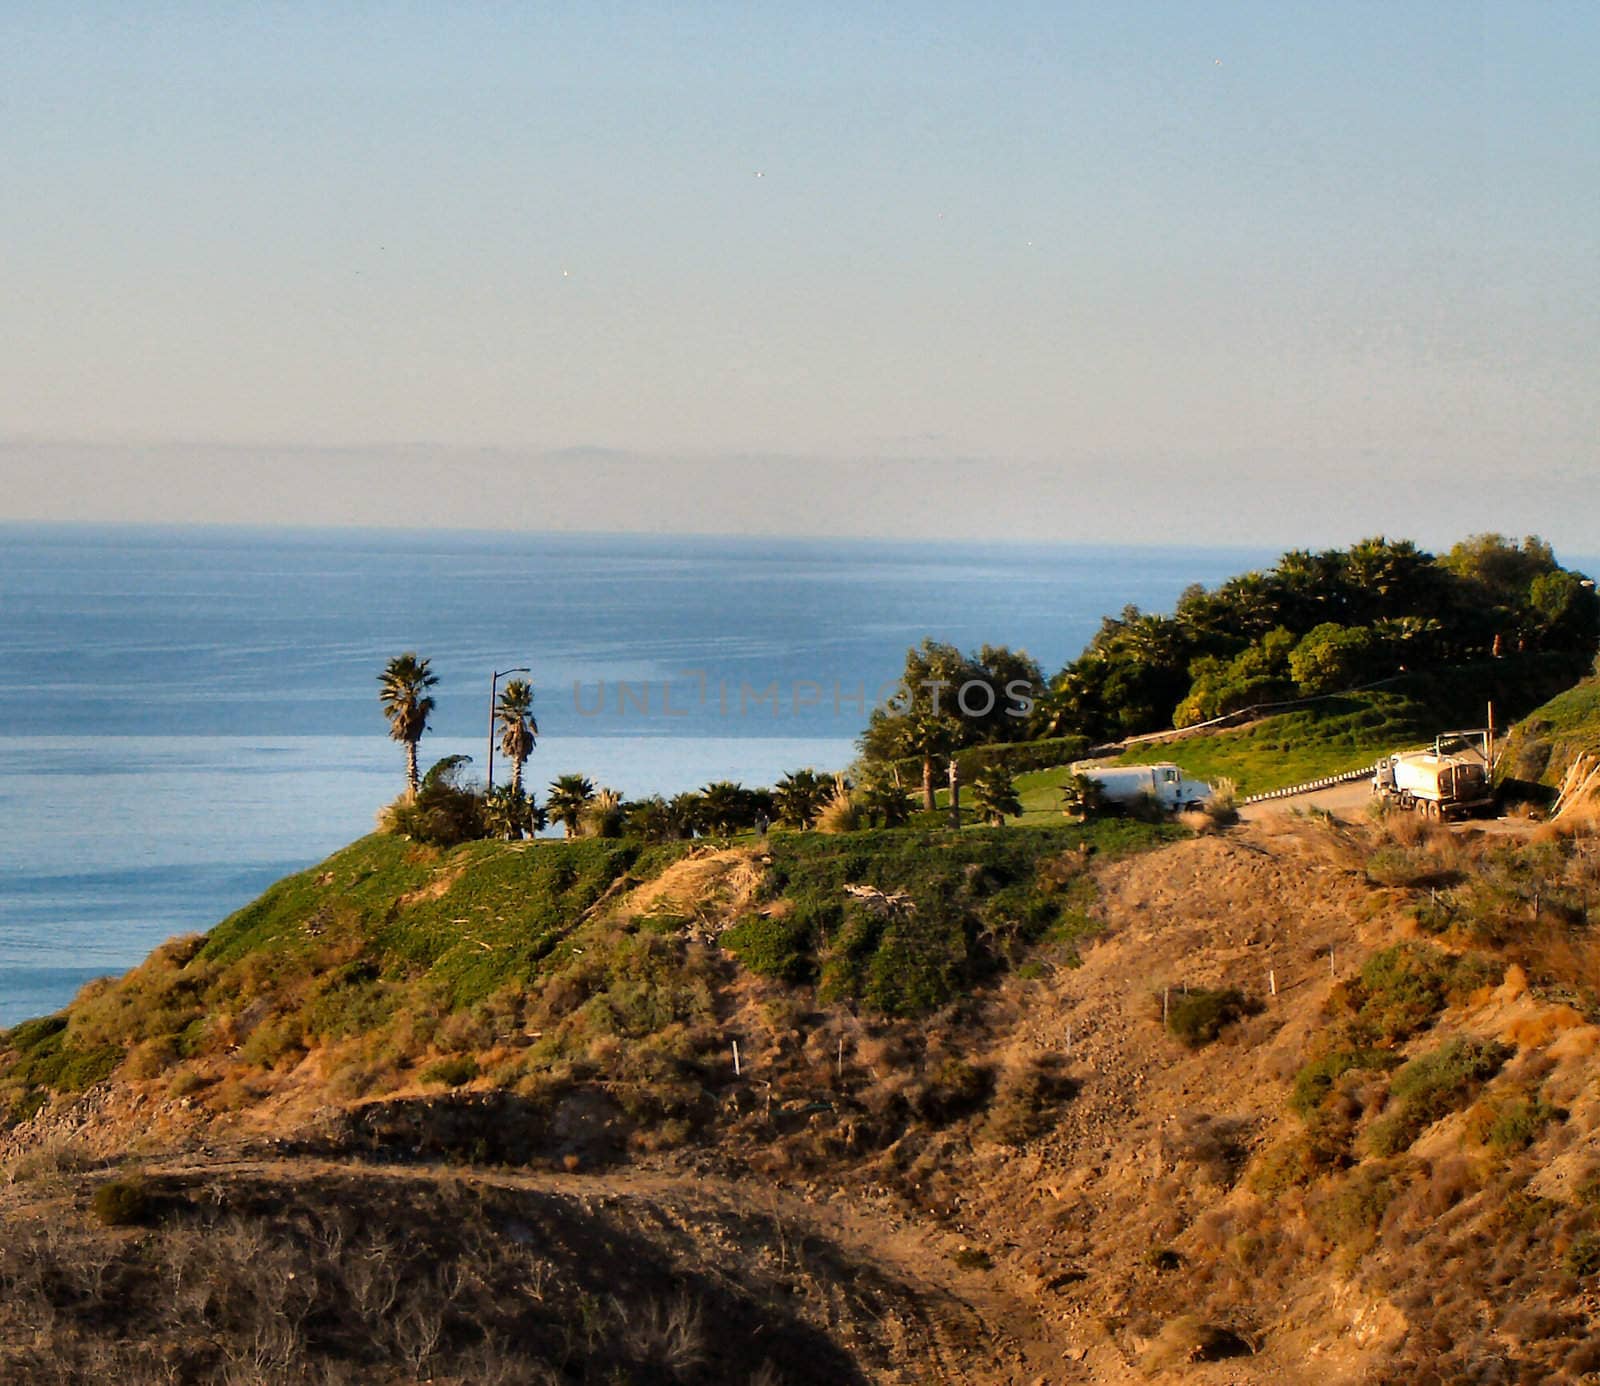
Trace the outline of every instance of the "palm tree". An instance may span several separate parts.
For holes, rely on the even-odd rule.
[[[979,819],[995,827],[1003,826],[1005,818],[1019,816],[1023,810],[1011,776],[1002,766],[993,766],[980,773],[973,784],[973,805]]]
[[[415,800],[419,787],[417,749],[419,741],[427,729],[428,719],[435,707],[435,699],[425,691],[437,683],[437,677],[430,672],[429,660],[408,652],[390,660],[378,678],[380,685],[380,703],[389,722],[391,738],[406,745],[407,798]]]
[[[773,791],[774,806],[780,821],[800,829],[809,829],[831,793],[831,782],[824,780],[814,769],[806,768],[788,773],[779,780]]]
[[[582,829],[586,836],[608,838],[620,836],[624,826],[625,819],[622,796],[619,791],[609,787],[603,787],[596,791],[584,809],[582,817]]]
[[[666,805],[674,836],[681,839],[692,839],[704,826],[703,803],[699,794],[692,792],[681,792],[673,797]]]
[[[901,827],[908,821],[914,803],[905,790],[886,776],[878,775],[865,780],[858,793],[857,800],[862,810],[872,822],[879,823],[886,828]]]
[[[720,834],[730,834],[751,822],[749,793],[741,784],[724,780],[709,783],[700,792],[704,825],[709,832]]]
[[[908,718],[901,732],[902,745],[907,753],[921,757],[924,807],[927,812],[933,812],[936,806],[933,779],[934,759],[955,749],[960,739],[960,729],[944,716],[925,713]]]
[[[508,682],[500,694],[496,709],[496,719],[502,728],[500,748],[513,765],[510,786],[514,794],[520,793],[523,766],[536,745],[538,726],[532,714],[534,690],[528,681],[517,679]]]
[[[546,807],[549,817],[563,824],[565,838],[570,839],[575,836],[587,806],[594,796],[594,787],[591,781],[581,774],[567,774],[550,783]]]

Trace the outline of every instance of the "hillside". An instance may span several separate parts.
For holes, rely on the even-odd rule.
[[[1529,713],[1506,740],[1502,772],[1507,778],[1552,789],[1559,785],[1568,767],[1581,755],[1600,751],[1600,677],[1591,676]]]
[[[1008,1381],[1576,1381],[1600,1368],[1591,1291],[1600,1262],[1600,1104],[1592,1097],[1600,1037],[1587,909],[1600,879],[1581,842],[1553,833],[1531,844],[1414,823],[1327,825],[1282,818],[1200,838],[1131,826],[778,835],[752,845],[478,844],[441,853],[370,838],[280,886],[218,928],[0,1039],[6,1102],[0,1353],[9,1380],[52,1381],[112,1369],[124,1380],[212,1380],[253,1352],[270,1380]],[[132,1186],[126,1227],[104,1225],[109,1190]],[[238,1293],[182,1298],[219,1276]]]

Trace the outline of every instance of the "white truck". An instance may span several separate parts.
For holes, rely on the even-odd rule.
[[[1075,772],[1098,784],[1102,798],[1108,804],[1126,808],[1147,797],[1163,810],[1174,811],[1199,808],[1212,796],[1212,787],[1207,783],[1188,778],[1179,766],[1171,762],[1137,766],[1073,766]]]
[[[1491,744],[1488,734],[1472,732],[1440,734],[1432,748],[1394,753],[1377,764],[1372,785],[1374,795],[1405,811],[1417,810],[1424,816],[1439,819],[1463,816],[1493,804],[1494,798],[1490,774]],[[1481,745],[1474,745],[1472,737],[1482,737]]]

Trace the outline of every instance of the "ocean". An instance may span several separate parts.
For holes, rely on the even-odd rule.
[[[1276,557],[1271,551],[1059,547],[745,538],[184,529],[0,525],[0,632],[6,655],[0,706],[0,1027],[61,1007],[87,979],[130,967],[167,936],[210,927],[282,875],[309,865],[371,828],[377,810],[403,787],[403,749],[387,739],[375,678],[388,657],[411,649],[432,659],[439,703],[420,760],[465,753],[484,767],[491,672],[529,666],[541,736],[526,774],[535,789],[572,770],[631,795],[678,792],[724,777],[761,785],[796,767],[843,768],[875,697],[894,683],[907,647],[929,635],[971,649],[988,642],[1026,648],[1049,674],[1077,653],[1109,612],[1168,609],[1189,583],[1212,583]]]

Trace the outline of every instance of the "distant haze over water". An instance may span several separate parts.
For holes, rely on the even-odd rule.
[[[386,739],[375,678],[388,656],[412,649],[434,660],[440,701],[421,762],[460,752],[483,770],[491,670],[530,665],[541,735],[527,774],[534,787],[573,770],[632,795],[688,789],[723,776],[760,784],[802,764],[838,769],[849,761],[874,691],[895,680],[907,646],[929,635],[970,649],[986,642],[1028,648],[1049,674],[1078,652],[1104,616],[1129,604],[1168,610],[1182,589],[1272,561],[1275,551],[1087,548],[711,538],[0,526],[0,626],[8,658],[0,704],[0,1026],[62,1005],[87,977],[129,967],[170,934],[208,927],[275,880],[370,830],[376,809],[402,787],[402,749]]]

